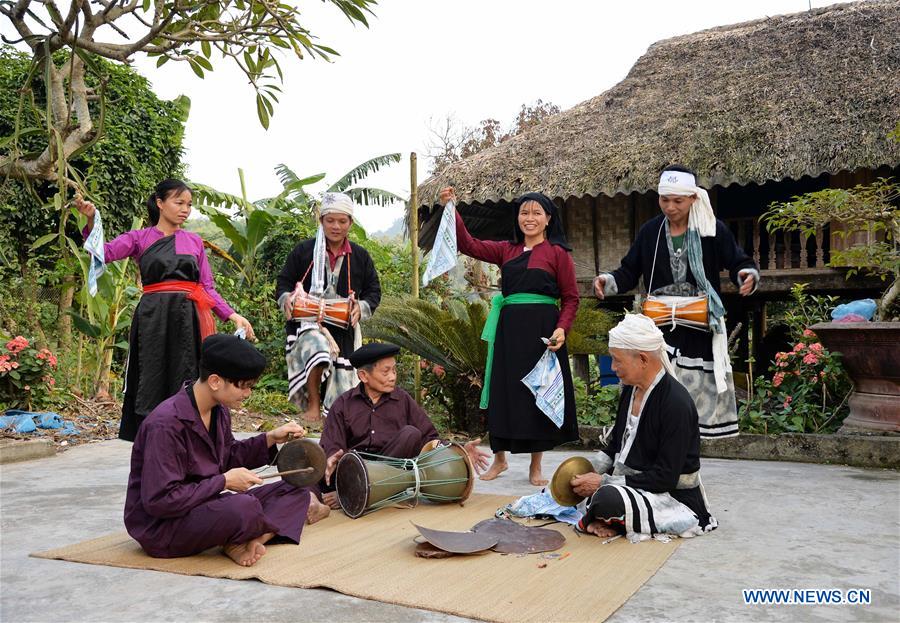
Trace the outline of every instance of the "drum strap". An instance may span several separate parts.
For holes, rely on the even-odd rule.
[[[353,254],[349,253],[340,257],[342,258],[346,257],[347,265],[347,274],[348,296],[350,296],[353,292],[351,285],[351,279],[350,275],[351,271],[351,263],[350,256]],[[311,261],[306,271],[300,281],[301,285],[306,279],[312,269],[314,264],[315,263]],[[336,265],[339,274],[341,266],[339,261]]]

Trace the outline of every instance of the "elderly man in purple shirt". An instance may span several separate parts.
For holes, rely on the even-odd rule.
[[[263,481],[251,470],[271,463],[276,453],[276,444],[306,433],[295,421],[246,440],[234,440],[229,412],[246,400],[266,364],[265,357],[249,343],[235,336],[218,334],[208,337],[201,345],[200,381],[185,387],[153,410],[140,427],[133,447],[124,518],[127,531],[150,556],[165,558],[189,556],[220,545],[227,555],[242,566],[253,566],[266,552],[265,543],[276,537],[298,544],[304,524],[316,522],[331,512],[309,488],[296,488],[284,481],[250,489]]]
[[[327,457],[325,476],[324,501],[332,508],[339,508],[339,502],[331,484],[331,477],[341,456],[348,451],[353,450],[397,458],[412,458],[418,456],[426,442],[440,439],[437,431],[425,412],[407,392],[396,386],[396,355],[401,350],[398,346],[387,343],[368,343],[355,351],[347,358],[356,370],[361,382],[357,387],[347,391],[335,400],[326,419],[320,443]],[[478,448],[479,438],[465,444],[465,448],[478,474],[486,467],[491,454]]]

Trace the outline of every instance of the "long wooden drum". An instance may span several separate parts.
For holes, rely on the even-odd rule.
[[[651,319],[658,325],[680,325],[704,330],[708,330],[708,302],[706,296],[691,297],[675,296],[649,296],[642,305],[643,314]]]

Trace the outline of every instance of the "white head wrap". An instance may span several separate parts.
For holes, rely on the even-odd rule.
[[[320,217],[330,213],[335,213],[346,214],[353,219],[354,208],[354,204],[351,198],[347,195],[343,193],[324,193],[319,211]]]
[[[672,195],[685,196],[696,195],[696,199],[691,207],[688,220],[688,227],[697,230],[702,238],[715,236],[716,228],[716,219],[706,190],[697,186],[695,176],[689,173],[680,171],[662,171],[658,187],[659,196]]]
[[[666,344],[662,333],[651,318],[641,314],[632,314],[628,313],[618,325],[609,331],[608,338],[608,347],[613,348],[656,353],[667,372],[674,376],[675,371],[666,351]]]

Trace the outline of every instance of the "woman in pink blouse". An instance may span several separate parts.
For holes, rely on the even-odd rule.
[[[492,350],[489,355],[481,407],[488,409],[487,421],[494,461],[490,469],[480,477],[486,481],[494,478],[507,469],[506,451],[531,454],[529,479],[536,487],[547,484],[541,466],[543,452],[564,443],[578,439],[574,391],[565,341],[574,320],[579,302],[573,261],[556,205],[541,193],[528,193],[517,200],[511,225],[512,241],[477,240],[469,234],[460,215],[456,212],[457,251],[474,258],[498,265],[501,270],[502,297],[493,302],[494,307],[500,306]],[[565,404],[563,421],[559,426],[537,407],[534,396],[522,380],[535,366],[547,348],[556,352],[563,377]],[[456,199],[452,187],[441,190],[441,205]],[[541,338],[547,338],[550,345],[545,345]]]
[[[184,222],[190,214],[192,195],[190,188],[181,180],[167,179],[160,183],[147,202],[151,227],[129,231],[103,245],[106,263],[132,257],[139,267],[143,294],[134,314],[130,332],[122,415],[119,437],[133,442],[141,422],[157,405],[177,392],[185,382],[197,379],[201,339],[215,332],[214,312],[222,321],[231,320],[238,329],[243,328],[248,339],[254,339],[253,326],[229,306],[215,290],[211,271],[200,235],[183,229]],[[89,202],[77,201],[77,209],[88,218],[85,237],[94,227],[95,206]]]

